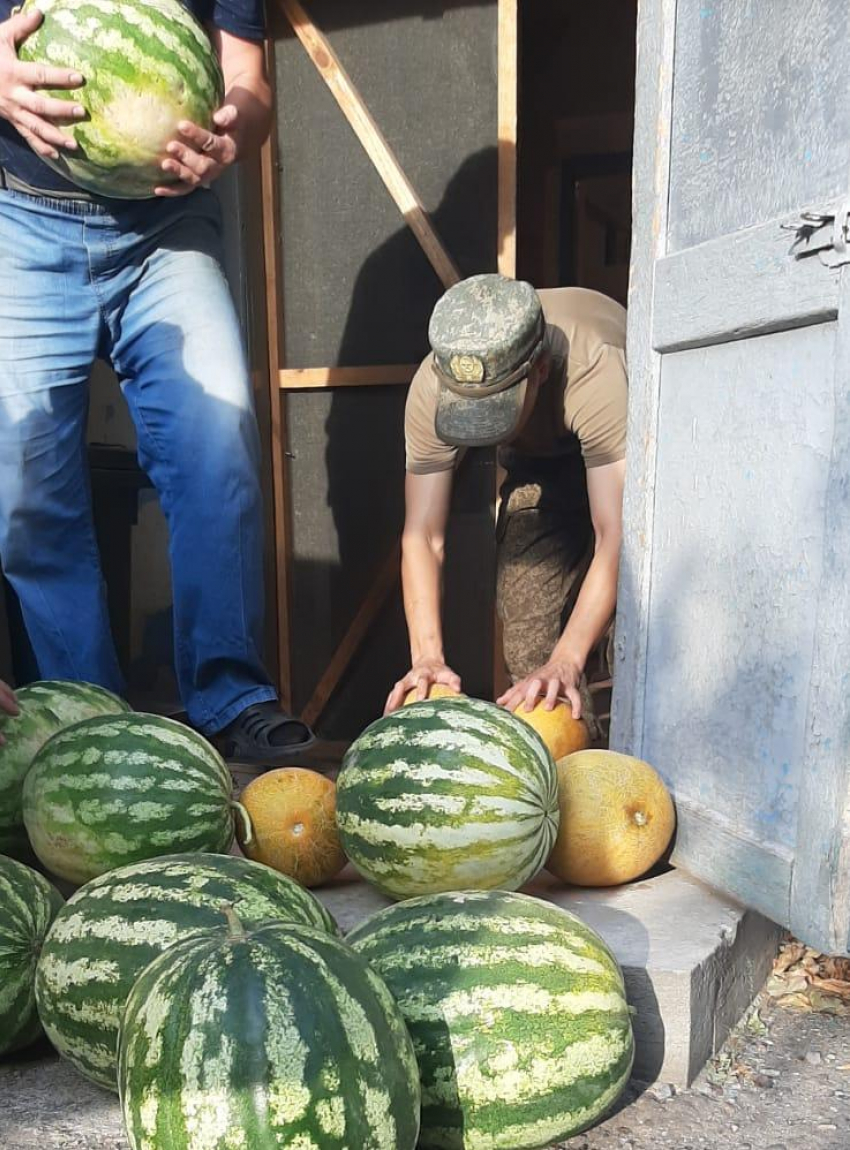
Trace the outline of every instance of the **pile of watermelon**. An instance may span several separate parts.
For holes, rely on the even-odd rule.
[[[12,1049],[44,1032],[61,1055],[89,1080],[119,1093],[132,1150],[222,1150],[233,1145],[379,1150],[542,1150],[598,1121],[628,1081],[634,1054],[631,1020],[621,972],[603,940],[576,918],[552,905],[515,892],[544,866],[559,830],[558,775],[546,744],[527,722],[492,704],[462,697],[417,702],[371,725],[348,751],[336,787],[338,838],[361,875],[398,902],[341,939],[333,918],[310,890],[263,863],[229,854],[240,812],[227,767],[207,740],[172,720],[135,712],[95,688],[53,683],[21,691],[21,717],[6,724],[9,753],[27,769],[16,768],[19,820],[42,867],[78,888],[64,905],[46,878],[19,862],[0,858],[0,987],[0,1032]]]

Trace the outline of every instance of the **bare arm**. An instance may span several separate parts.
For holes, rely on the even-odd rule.
[[[608,465],[587,470],[587,482],[591,516],[595,533],[594,555],[573,611],[563,633],[545,666],[535,671],[503,695],[498,702],[512,709],[523,699],[531,710],[540,696],[545,698],[547,708],[551,709],[560,695],[571,701],[574,718],[581,715],[581,703],[578,687],[590,652],[607,627],[615,611],[620,550],[622,539],[622,512],[625,460]]]
[[[439,682],[460,690],[461,680],[445,663],[442,634],[441,599],[445,533],[449,515],[453,475],[451,469],[424,475],[407,474],[405,487],[406,515],[402,543],[402,579],[405,609],[411,648],[411,670],[395,684],[387,700],[385,714],[397,708],[411,689],[418,688],[420,698],[425,698],[432,683]]]
[[[224,103],[215,114],[213,132],[187,121],[179,124],[180,138],[168,145],[169,158],[163,161],[163,170],[180,179],[178,184],[156,188],[157,195],[170,196],[186,194],[200,185],[208,185],[234,163],[259,149],[268,134],[271,121],[272,95],[266,72],[264,48],[261,43],[245,40],[214,28],[210,36],[221,62],[225,90]]]

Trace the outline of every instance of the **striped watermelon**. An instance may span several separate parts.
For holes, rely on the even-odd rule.
[[[556,767],[542,739],[525,722],[491,703],[460,697],[413,703],[372,724],[348,751],[337,782],[337,819],[344,851],[361,874],[385,893],[395,898],[460,889],[517,889],[544,865],[557,834],[559,814]]]
[[[15,860],[0,856],[0,1055],[27,1046],[41,1034],[34,994],[36,965],[44,938],[63,901],[58,891],[40,874]]]
[[[348,940],[382,976],[400,1006],[413,1039],[422,1077],[422,1147],[426,1150],[541,1150],[586,1128],[600,1118],[626,1086],[633,1059],[632,1027],[620,969],[602,939],[571,914],[529,896],[502,892],[461,892],[410,900],[384,910],[353,931]]]
[[[221,926],[221,904],[230,903],[248,928],[270,922],[297,923],[336,934],[334,920],[314,896],[292,880],[260,864],[232,856],[184,855],[155,859],[119,869],[82,887],[62,909],[45,943],[37,969],[36,996],[42,1023],[52,1043],[80,1072],[106,1088],[116,1089],[115,1049],[121,1012],[135,979],[152,960],[174,944],[202,930]]]
[[[39,859],[52,873],[78,885],[127,863],[184,851],[228,852],[234,838],[233,780],[222,758],[206,739],[181,723],[159,716],[134,713],[89,719],[55,735],[36,756],[23,784],[23,817],[30,840]]]
[[[418,1067],[404,1021],[384,983],[350,947],[316,930],[294,926],[268,925],[246,933],[234,919],[229,931],[208,932],[176,945],[148,966],[131,991],[120,1029],[119,1088],[131,1150],[258,1150],[275,1147],[309,1150],[414,1150],[419,1126],[420,1093]]]
[[[45,162],[83,188],[102,196],[136,199],[152,197],[154,187],[175,181],[161,169],[167,143],[178,137],[177,124],[184,118],[207,128],[222,97],[223,81],[217,58],[205,30],[179,0],[25,0],[24,11],[36,6],[45,14],[42,26],[19,47],[20,59],[78,70],[86,79],[84,87],[71,91],[52,91],[50,95],[75,101],[85,107],[88,117],[66,129],[77,140],[77,151],[63,150],[59,159]]]
[[[130,706],[109,691],[91,684],[60,681],[39,681],[16,690],[20,713],[14,717],[0,714],[0,725],[5,741],[0,748],[0,853],[22,857],[30,854],[23,822],[21,802],[23,779],[36,754],[50,737],[65,727],[95,715],[115,714],[128,711]]]

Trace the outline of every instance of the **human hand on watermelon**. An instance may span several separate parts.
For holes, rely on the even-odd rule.
[[[0,680],[0,712],[13,716],[19,715],[19,710],[14,692],[6,683]],[[6,741],[0,732],[0,746]]]
[[[539,699],[543,698],[545,710],[553,710],[559,699],[565,699],[571,704],[573,719],[579,719],[582,713],[582,703],[579,688],[581,680],[581,669],[570,660],[557,660],[553,659],[515,684],[497,699],[498,704],[512,711],[523,702],[527,711],[533,710]]]
[[[237,160],[238,153],[235,133],[237,129],[239,114],[235,104],[225,104],[214,114],[212,131],[189,121],[181,121],[178,125],[179,139],[169,143],[166,149],[170,156],[162,162],[162,170],[178,182],[154,188],[156,196],[173,197],[189,194],[200,186],[207,187]]]
[[[410,690],[417,689],[419,699],[426,699],[433,684],[443,684],[459,694],[462,686],[460,677],[441,659],[432,657],[423,657],[416,661],[409,672],[395,683],[386,701],[384,715],[389,714],[399,708]]]
[[[14,126],[39,156],[57,159],[61,148],[73,151],[78,146],[72,136],[61,131],[59,125],[77,121],[85,117],[85,109],[72,101],[44,95],[42,89],[76,89],[84,84],[83,76],[68,69],[23,62],[18,59],[17,49],[41,24],[43,17],[40,11],[34,9],[14,15],[0,24],[0,115]]]

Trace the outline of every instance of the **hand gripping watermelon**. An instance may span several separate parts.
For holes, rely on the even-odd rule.
[[[337,782],[337,819],[343,850],[361,874],[385,893],[397,898],[461,889],[516,889],[532,878],[544,864],[555,840],[559,819],[556,767],[542,739],[530,726],[506,710],[491,703],[460,697],[425,701],[406,706],[372,724],[350,747]]]
[[[76,70],[86,79],[82,89],[52,91],[49,95],[78,102],[86,109],[87,119],[65,128],[77,141],[76,151],[64,150],[57,161],[44,159],[53,169],[85,190],[107,197],[138,199],[153,197],[155,186],[175,181],[161,169],[167,143],[177,137],[177,124],[184,119],[208,128],[224,93],[221,71],[209,38],[194,16],[177,0],[26,0],[23,11],[35,6],[45,15],[42,25],[18,49],[21,60]]]

